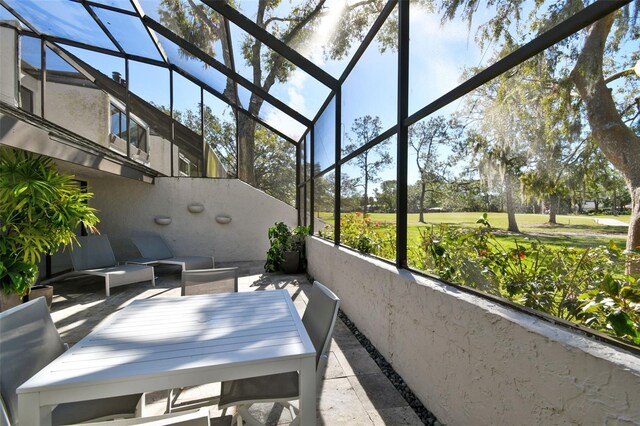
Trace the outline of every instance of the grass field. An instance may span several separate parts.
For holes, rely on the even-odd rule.
[[[538,214],[517,214],[515,218],[522,234],[506,233],[508,221],[506,213],[488,213],[488,221],[496,231],[496,238],[507,248],[514,248],[517,242],[522,243],[535,239],[545,244],[556,247],[569,246],[584,248],[607,244],[611,240],[621,247],[625,247],[627,227],[621,226],[610,226],[597,224],[594,218],[607,218],[629,223],[630,215],[617,216],[603,215],[595,216],[557,215],[558,226],[547,225],[548,215]],[[419,239],[420,229],[433,224],[440,224],[445,223],[457,226],[472,227],[480,226],[475,222],[482,216],[482,212],[448,212],[444,213],[425,213],[424,218],[426,223],[418,222],[419,214],[408,214],[408,244],[416,243]],[[373,213],[369,215],[374,223],[387,224],[395,224],[395,214],[389,213]],[[333,225],[333,217],[331,213],[320,213],[319,217],[323,219],[327,224]]]

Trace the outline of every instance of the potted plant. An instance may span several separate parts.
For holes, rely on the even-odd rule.
[[[92,197],[92,193],[84,193],[73,181],[73,176],[61,175],[50,158],[38,156],[23,151],[1,148],[0,153],[0,302],[9,298],[9,304],[17,304],[28,294],[38,277],[38,263],[43,253],[51,253],[75,240],[75,231],[81,223],[94,232],[98,220],[94,209],[87,205],[88,200]],[[10,307],[2,305],[0,310]]]
[[[282,268],[285,273],[295,273],[299,271],[301,256],[304,251],[305,236],[300,233],[291,232],[287,240],[283,249],[283,264]]]
[[[268,272],[273,272],[282,271],[286,273],[295,273],[301,270],[306,270],[305,244],[305,238],[310,232],[308,227],[303,226],[299,226],[291,230],[284,222],[279,222],[270,228],[268,233],[271,246],[267,254],[267,261],[264,268]]]

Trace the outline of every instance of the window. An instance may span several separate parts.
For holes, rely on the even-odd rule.
[[[576,53],[584,51],[584,29],[537,52],[528,41],[540,31],[540,25],[582,14],[582,5],[557,13],[553,2],[535,2],[535,12],[517,25],[502,26],[493,9],[474,11],[474,27],[465,28],[455,17],[444,22],[434,9],[411,2],[410,26],[399,28],[393,14],[388,21],[391,34],[394,28],[409,31],[408,97],[398,93],[396,53],[387,49],[389,36],[382,30],[341,84],[340,109],[332,99],[314,124],[312,180],[314,229],[319,236],[439,278],[479,294],[495,297],[640,344],[636,275],[640,269],[640,255],[625,248],[640,247],[634,208],[640,201],[626,185],[633,171],[614,167],[635,155],[630,140],[636,140],[640,130],[636,105],[639,87],[635,74],[621,75],[618,70],[631,69],[637,63],[637,34],[629,30],[629,17],[619,13],[601,57],[604,66],[599,72],[582,70]],[[583,86],[608,76],[606,94],[615,100],[606,106],[586,94]],[[626,137],[617,139],[602,122],[590,119],[588,109],[620,118],[615,126],[627,127]],[[497,63],[516,49],[520,51],[509,60],[519,62],[506,71]],[[409,106],[409,117],[397,126],[399,101]],[[503,33],[473,31],[486,19]],[[408,164],[395,164],[396,153],[407,154]],[[364,70],[376,77],[375,91]],[[475,33],[482,33],[485,40],[469,41]],[[340,153],[335,153],[336,132],[340,137]],[[572,24],[566,21],[560,24],[568,29]],[[558,39],[562,34],[549,30]]]
[[[20,88],[20,95],[21,109],[30,113],[34,113],[33,102],[33,92],[22,85]]]
[[[111,134],[120,138],[126,141],[126,115],[115,106],[116,105],[111,104]]]
[[[179,155],[179,162],[178,166],[179,170],[179,176],[190,176],[195,177],[199,176],[198,166],[196,161],[187,157],[182,151]]]
[[[146,129],[133,120],[131,120],[130,125],[130,130],[131,144],[137,148],[143,151],[147,152],[146,135]]]
[[[127,139],[126,113],[121,110],[121,109],[112,103],[111,106],[111,134],[121,139],[126,141]],[[147,130],[135,120],[131,119],[130,121],[129,130],[130,142],[132,146],[137,148],[144,152],[148,152],[147,141]]]

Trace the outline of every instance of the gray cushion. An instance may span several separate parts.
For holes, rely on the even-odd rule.
[[[174,254],[163,238],[158,235],[146,235],[140,236],[132,237],[132,241],[139,251],[142,257],[156,259],[167,259],[173,257]]]
[[[223,382],[222,385],[219,403],[219,407],[223,408],[232,405],[239,405],[245,402],[274,401],[279,400],[289,400],[298,398],[299,392],[299,381],[297,372],[290,372],[271,375],[255,377],[237,380]]]
[[[58,405],[52,412],[52,425],[57,425],[74,424],[87,421],[93,419],[119,414],[128,415],[134,415],[137,405],[141,397],[140,394],[131,395],[102,399],[62,404]]]
[[[212,257],[200,256],[179,256],[166,259],[159,259],[157,263],[164,264],[171,264],[182,265],[182,270],[192,270],[209,269],[214,268],[214,262]]]
[[[92,236],[85,236],[77,237],[78,241],[73,244],[70,254],[74,270],[78,271],[108,267],[116,265],[116,260],[107,235],[94,235]]]
[[[65,348],[49,314],[45,299],[41,297],[0,313],[0,334],[2,341],[0,345],[0,391],[10,419],[17,420],[18,405],[16,389],[39,371],[64,352]]]
[[[339,299],[328,288],[315,281],[309,296],[309,301],[302,318],[302,321],[317,353],[316,359],[316,363],[318,362],[326,344],[328,344],[330,337],[330,332],[333,326],[336,313],[336,309],[339,303]]]
[[[189,295],[223,293],[238,292],[238,268],[220,268],[216,269],[182,270],[182,296]]]

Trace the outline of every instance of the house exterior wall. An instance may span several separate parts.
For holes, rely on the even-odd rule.
[[[13,106],[18,106],[17,91],[17,67],[16,60],[17,56],[16,47],[16,32],[12,28],[0,27],[0,100]]]
[[[335,291],[341,299],[341,308],[392,365],[427,408],[443,423],[454,425],[597,424],[640,424],[640,358],[534,317],[404,270],[400,270],[382,261],[342,248],[315,237],[308,237],[307,242],[308,269],[312,276]]]
[[[116,256],[121,259],[138,256],[127,241],[132,234],[157,233],[166,239],[177,255],[213,255],[218,262],[264,260],[269,246],[267,231],[276,221],[283,221],[291,226],[296,226],[296,209],[236,179],[215,179],[180,177],[176,178],[166,177],[156,178],[154,185],[115,178],[94,178],[88,177],[89,191],[95,193],[91,205],[98,209],[99,229],[102,234],[107,234],[112,242]],[[186,207],[191,203],[202,203],[206,210],[197,214],[190,213]],[[154,223],[155,216],[167,216],[172,218],[171,224],[164,226]],[[214,219],[220,215],[232,217],[230,224],[220,224]]]
[[[171,154],[172,144],[168,141],[160,136],[156,135],[149,135],[149,149],[150,153],[149,160],[149,167],[165,175],[171,175]],[[173,158],[174,170],[177,174],[178,166],[178,161],[179,151],[178,147],[174,145],[173,148],[174,154]]]
[[[47,82],[46,86],[45,107],[45,119],[82,136],[101,146],[108,147],[109,124],[110,120],[109,96],[100,90],[93,88]]]
[[[44,118],[101,146],[109,148],[123,156],[127,156],[127,146],[125,141],[111,134],[111,102],[124,112],[126,108],[124,104],[96,87],[80,73],[71,72],[72,68],[65,67],[65,71],[49,70],[45,87],[45,99]],[[2,61],[0,61],[0,101],[15,107],[19,106],[18,88],[19,84],[33,93],[32,106],[34,115],[41,116],[42,82],[20,68],[20,63],[17,59],[19,38],[14,28],[0,27],[0,50]],[[131,113],[131,119],[146,130],[147,139],[146,148],[139,149],[132,144],[129,151],[129,158],[145,165],[165,175],[171,175],[172,165],[171,151],[173,150],[173,167],[174,175],[178,175],[179,167],[180,148],[151,130],[148,124]],[[219,159],[212,152],[210,162],[218,177],[227,177]]]

